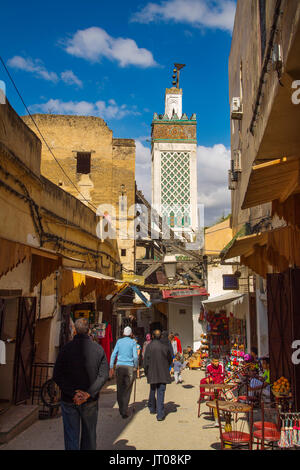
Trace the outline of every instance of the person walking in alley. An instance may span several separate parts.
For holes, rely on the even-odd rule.
[[[152,340],[151,335],[149,332],[147,335],[146,333],[146,339],[144,343],[143,342],[142,355],[142,360],[144,360],[145,351],[147,346],[151,343]]]
[[[169,348],[160,341],[161,337],[161,330],[155,330],[153,334],[153,340],[146,348],[144,360],[144,369],[148,384],[150,384],[150,391],[148,405],[151,414],[157,414],[157,421],[163,421],[165,417],[164,404],[164,398],[166,389],[166,385],[171,383],[171,378],[169,368],[172,363],[172,356]]]
[[[175,333],[174,338],[177,344],[177,353],[178,353],[182,354],[182,349],[181,342],[179,338],[179,334],[177,333]]]
[[[119,411],[123,419],[129,418],[128,410],[128,406],[135,376],[135,370],[138,366],[138,358],[136,341],[130,337],[132,333],[131,327],[125,327],[123,333],[123,337],[117,341],[110,360],[110,376],[113,377],[115,360],[117,357],[116,368],[117,390],[117,399],[119,407]]]
[[[63,420],[65,448],[67,450],[96,450],[96,429],[98,417],[98,403],[99,393],[108,378],[109,370],[107,360],[103,348],[98,344],[92,341],[89,335],[89,324],[87,319],[81,318],[75,321],[76,334],[72,340],[64,346],[57,358],[54,368],[53,379],[60,388],[62,393],[61,400],[61,408]]]
[[[174,375],[175,383],[182,383],[181,371],[186,367],[187,363],[188,362],[183,362],[181,358],[181,355],[178,353],[175,358],[174,361]]]

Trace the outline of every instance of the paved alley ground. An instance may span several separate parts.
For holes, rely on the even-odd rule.
[[[167,415],[164,421],[158,422],[155,415],[150,415],[147,405],[149,387],[144,376],[137,381],[135,410],[133,413],[133,391],[131,397],[130,406],[131,416],[125,420],[120,417],[116,400],[116,387],[113,381],[108,382],[100,397],[100,404],[97,441],[99,450],[208,450],[219,449],[219,428],[205,428],[212,423],[208,409],[204,403],[202,407],[203,413],[198,420],[197,413],[197,402],[199,395],[199,381],[205,374],[198,370],[186,370],[182,373],[184,381],[182,385],[174,382],[166,387],[165,406]],[[1,446],[0,450],[64,450],[62,417],[50,419],[37,421],[32,426],[8,443]]]

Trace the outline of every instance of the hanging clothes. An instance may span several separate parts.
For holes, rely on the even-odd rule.
[[[6,346],[4,341],[0,340],[0,364],[2,365],[6,364]]]
[[[113,341],[111,326],[109,323],[107,324],[106,325],[105,332],[105,336],[101,338],[99,338],[99,343],[103,348],[107,358],[108,363],[110,363],[111,351],[111,344]]]

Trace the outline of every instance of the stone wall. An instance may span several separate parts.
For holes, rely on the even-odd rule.
[[[42,150],[42,158],[41,171],[43,175],[65,191],[73,195],[95,212],[101,205],[105,207],[113,206],[114,210],[107,210],[116,222],[118,238],[119,257],[122,249],[126,249],[126,256],[121,261],[127,269],[134,270],[134,240],[121,240],[118,217],[119,201],[123,186],[128,208],[135,203],[135,141],[131,139],[121,139],[113,138],[113,133],[102,118],[87,116],[73,116],[38,114],[33,117],[60,165],[56,162],[48,148],[43,143]],[[86,174],[77,173],[77,152],[91,152],[91,162],[90,173]],[[90,230],[96,235],[96,223],[91,221]],[[27,116],[22,118],[29,126],[33,126]]]

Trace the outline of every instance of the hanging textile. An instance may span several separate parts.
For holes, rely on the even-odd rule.
[[[276,214],[281,218],[282,218],[288,223],[295,226],[300,226],[300,194],[296,194],[289,197],[285,202],[281,203],[277,200],[272,201],[272,218]]]
[[[86,276],[83,274],[72,271],[73,278],[73,282],[74,288],[76,288],[81,285],[84,284],[86,284]]]
[[[27,259],[29,259],[31,255],[31,247],[15,242],[9,241],[4,239],[0,239],[0,277],[7,274],[8,272],[12,270]]]
[[[32,253],[31,262],[31,275],[30,292],[32,292],[35,286],[45,279],[58,269],[62,265],[61,257],[55,256],[47,257],[49,256],[40,256]]]
[[[111,325],[108,323],[106,326],[104,338],[99,339],[99,343],[103,348],[109,365],[110,362],[111,354],[111,345],[113,341]]]

